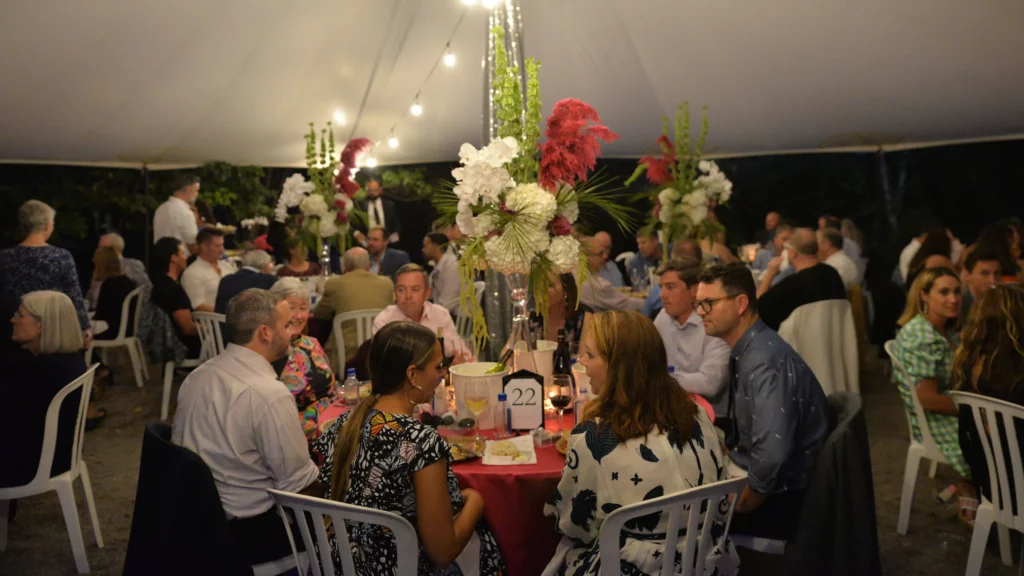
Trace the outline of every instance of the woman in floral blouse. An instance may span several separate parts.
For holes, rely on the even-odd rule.
[[[295,398],[303,430],[309,440],[313,440],[318,436],[317,421],[320,415],[331,403],[331,399],[340,393],[339,384],[330,366],[329,360],[317,339],[304,335],[310,313],[310,295],[298,278],[282,278],[273,285],[271,293],[289,303],[294,313],[291,325],[293,337],[290,355],[272,363],[280,379],[292,393]]]
[[[960,342],[955,329],[960,314],[961,284],[958,274],[950,268],[925,268],[917,276],[908,294],[906,308],[898,322],[902,327],[897,334],[894,361],[901,368],[895,371],[899,390],[909,417],[913,434],[917,441],[923,441],[911,394],[915,394],[924,411],[930,433],[938,449],[964,479],[956,485],[961,504],[959,516],[964,522],[971,523],[978,503],[974,489],[970,482],[970,470],[959,445],[958,409],[947,394],[952,388],[951,371],[955,349]]]

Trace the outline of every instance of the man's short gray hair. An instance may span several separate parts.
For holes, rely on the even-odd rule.
[[[355,247],[345,251],[342,261],[345,272],[358,269],[368,269],[370,265],[369,253],[363,248],[359,247]]]
[[[797,253],[807,256],[817,256],[819,248],[816,235],[814,231],[808,228],[796,228],[788,243],[795,249]]]
[[[28,234],[45,231],[48,225],[52,223],[56,213],[54,209],[44,202],[37,200],[29,200],[22,204],[19,210],[19,222],[24,234]]]
[[[245,345],[250,343],[260,326],[275,327],[276,305],[281,300],[266,290],[255,288],[244,290],[229,301],[226,313],[226,329],[229,342],[238,345]]]
[[[839,250],[842,250],[844,246],[844,238],[840,231],[833,228],[827,228],[820,231],[821,237],[826,240],[835,248]]]
[[[279,300],[284,300],[290,297],[298,297],[304,299],[308,302],[310,299],[310,293],[302,281],[294,277],[286,277],[280,279],[271,287],[270,292]]]
[[[109,245],[116,250],[119,254],[123,253],[125,246],[125,242],[123,237],[119,234],[115,232],[111,232],[101,236],[101,241],[105,238],[109,240]]]
[[[264,267],[272,261],[271,257],[265,250],[247,250],[242,256],[242,262],[243,266],[251,267],[256,269],[262,271]]]
[[[397,281],[400,276],[404,274],[417,272],[422,274],[424,280],[424,284],[427,289],[430,289],[430,280],[428,272],[423,267],[418,264],[412,263],[408,263],[399,268],[396,272],[394,276],[396,286],[397,288]]]

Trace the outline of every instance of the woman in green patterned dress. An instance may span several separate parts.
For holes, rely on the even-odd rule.
[[[970,469],[960,449],[958,431],[958,410],[947,394],[952,388],[951,368],[955,349],[959,343],[959,337],[955,330],[960,311],[961,295],[961,282],[955,271],[945,267],[925,269],[919,273],[908,293],[906,307],[898,323],[901,327],[896,338],[895,360],[903,369],[895,371],[900,393],[909,416],[914,437],[918,442],[923,440],[911,393],[915,394],[925,414],[928,429],[938,449],[963,478],[957,485],[960,506],[959,517],[968,524],[972,523],[978,502],[975,491],[970,482]]]

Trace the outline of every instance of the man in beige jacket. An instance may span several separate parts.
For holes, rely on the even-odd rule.
[[[368,253],[364,248],[354,247],[345,252],[342,261],[344,274],[330,278],[325,285],[323,294],[314,311],[314,318],[331,321],[337,314],[361,310],[381,310],[394,303],[394,287],[391,279],[386,276],[380,276],[369,272],[370,262]],[[344,359],[350,358],[357,351],[361,342],[357,342],[355,324],[349,321],[342,329],[345,343]],[[333,332],[325,348],[333,369],[342,379],[344,364],[340,365]]]

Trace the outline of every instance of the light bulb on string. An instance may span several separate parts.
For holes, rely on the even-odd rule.
[[[419,104],[418,97],[414,102],[410,108],[410,112],[413,116],[417,117],[421,116],[423,112],[423,107]]]
[[[370,157],[365,160],[365,166],[372,169],[376,167],[378,163],[375,157]]]
[[[399,145],[399,139],[393,135],[391,135],[388,140],[388,146],[392,149],[396,149]]]
[[[484,8],[491,9],[495,8],[498,4],[498,0],[481,0],[481,3]]]
[[[339,109],[335,110],[333,115],[334,123],[339,126],[345,125],[347,121],[347,117],[342,110]]]
[[[456,60],[456,56],[450,46],[447,46],[443,57],[443,61],[446,67],[451,68],[455,66]]]

